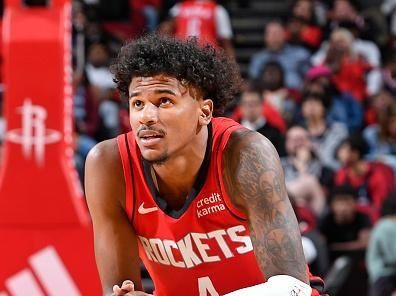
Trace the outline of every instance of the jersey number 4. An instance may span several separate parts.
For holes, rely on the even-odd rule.
[[[198,284],[199,292],[199,296],[219,296],[219,294],[214,287],[212,282],[208,276],[204,277],[198,278]]]

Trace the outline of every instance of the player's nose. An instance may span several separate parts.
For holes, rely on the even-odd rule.
[[[143,109],[140,113],[140,123],[146,125],[150,125],[154,124],[158,122],[158,107],[153,104],[149,103],[150,104],[146,104]]]

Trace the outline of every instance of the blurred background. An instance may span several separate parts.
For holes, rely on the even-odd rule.
[[[277,149],[285,172],[287,189],[300,224],[305,256],[313,273],[324,277],[330,295],[396,295],[396,201],[395,184],[396,156],[396,0],[231,0],[227,1],[125,0],[74,0],[72,7],[73,36],[72,40],[73,56],[74,136],[75,163],[82,183],[85,159],[89,150],[97,143],[130,130],[127,105],[116,91],[109,65],[124,42],[153,31],[185,38],[195,36],[204,43],[208,42],[222,49],[239,64],[244,83],[240,94],[226,110],[225,115],[268,137]],[[7,118],[3,118],[0,97],[0,160]],[[150,288],[150,279],[142,266],[146,286]],[[207,12],[215,17],[207,18]]]

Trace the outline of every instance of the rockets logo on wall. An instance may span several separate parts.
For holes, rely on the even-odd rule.
[[[21,113],[21,128],[8,131],[6,138],[8,141],[20,144],[22,147],[22,152],[25,158],[29,159],[33,156],[36,162],[39,166],[43,166],[45,161],[45,146],[57,142],[62,138],[62,134],[58,131],[53,129],[49,129],[46,127],[47,111],[44,107],[32,104],[31,99],[26,98],[22,106],[18,108],[18,112]]]

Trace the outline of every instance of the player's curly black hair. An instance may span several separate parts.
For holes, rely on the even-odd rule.
[[[231,60],[221,51],[209,46],[201,47],[194,38],[184,41],[179,40],[172,37],[164,36],[157,34],[150,34],[130,42],[122,47],[117,58],[111,67],[118,88],[122,95],[128,97],[128,88],[133,77],[145,77],[160,74],[168,75],[176,78],[182,82],[195,87],[202,92],[204,98],[212,99],[214,103],[214,114],[217,115],[222,113],[226,104],[232,100],[235,94],[239,92],[240,82],[240,77],[238,68],[235,62]]]

